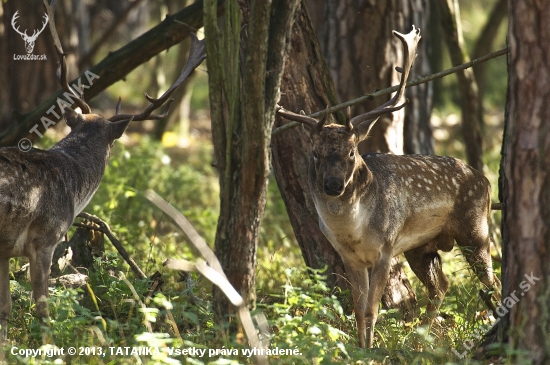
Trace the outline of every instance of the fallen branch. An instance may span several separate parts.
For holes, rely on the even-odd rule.
[[[469,68],[475,65],[503,55],[509,52],[509,48],[505,48],[468,62],[437,73],[419,78],[406,83],[406,88],[422,84],[457,72],[461,70]],[[360,97],[328,108],[308,115],[309,117],[318,118],[328,113],[333,113],[343,109],[372,99],[375,97],[391,93],[397,91],[400,85],[395,85]],[[299,122],[291,122],[277,128],[272,131],[272,136],[276,135],[285,131],[301,125]]]
[[[202,254],[206,261],[199,259],[194,263],[184,260],[169,259],[165,261],[164,265],[171,269],[186,271],[198,271],[214,284],[220,288],[231,302],[234,305],[238,308],[238,315],[248,340],[251,348],[263,349],[264,347],[254,326],[251,315],[246,303],[241,296],[234,288],[228,280],[222,269],[218,260],[214,253],[186,218],[172,206],[152,190],[147,190],[144,195],[149,201],[155,205],[171,218],[182,230],[189,241]],[[264,351],[259,351],[260,354],[255,354],[256,363],[261,364],[267,364],[267,357],[263,355]]]
[[[81,223],[74,223],[73,226],[81,227],[102,232],[107,236],[113,245],[128,264],[134,273],[138,278],[143,279],[147,278],[147,276],[140,268],[137,264],[130,256],[112,232],[108,224],[99,218],[93,215],[83,212],[77,216],[91,221],[99,225],[99,227],[91,226]]]

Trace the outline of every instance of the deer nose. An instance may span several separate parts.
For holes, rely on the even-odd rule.
[[[343,190],[343,184],[341,180],[337,178],[326,178],[324,182],[324,192],[328,195],[333,196],[337,196],[341,194]]]

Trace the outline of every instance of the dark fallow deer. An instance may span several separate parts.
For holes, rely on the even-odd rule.
[[[188,60],[179,78],[160,98],[155,99],[145,94],[150,103],[143,113],[135,115],[119,114],[120,101],[117,107],[117,114],[107,119],[97,114],[79,114],[67,107],[64,112],[65,120],[71,131],[67,136],[48,150],[32,149],[26,153],[14,147],[0,149],[0,344],[7,339],[7,326],[11,308],[9,277],[9,258],[23,256],[29,257],[31,282],[37,315],[41,320],[41,324],[46,324],[49,316],[48,304],[45,300],[48,296],[48,281],[52,257],[55,248],[71,226],[75,218],[87,205],[98,188],[108,162],[113,142],[121,136],[130,122],[164,118],[167,114],[171,95],[205,58],[205,45],[192,34],[192,44]],[[66,66],[62,50],[58,49],[62,63],[60,80],[63,88],[77,97],[75,92],[66,84]],[[167,102],[166,109],[162,115],[155,115],[151,113]],[[82,110],[90,110],[83,100],[76,99]]]
[[[309,171],[309,185],[319,218],[320,229],[342,257],[352,289],[360,347],[371,347],[373,343],[373,331],[377,319],[380,300],[389,277],[391,259],[395,256],[404,253],[413,271],[428,289],[430,302],[427,309],[430,323],[436,314],[450,284],[442,270],[438,250],[451,251],[455,240],[475,273],[487,288],[492,289],[499,280],[494,276],[491,261],[488,219],[491,207],[491,188],[489,182],[481,173],[459,160],[449,157],[413,155],[369,154],[359,157],[357,145],[366,138],[372,126],[381,115],[401,109],[407,102],[397,105],[403,95],[407,78],[415,57],[420,33],[413,25],[413,30],[406,35],[394,32],[404,45],[404,64],[399,89],[390,101],[369,112],[350,119],[349,110],[346,125],[325,124],[326,115],[319,121],[301,114],[296,114],[278,107],[278,113],[285,118],[303,123],[309,129],[313,150]],[[367,269],[371,269],[370,279]]]

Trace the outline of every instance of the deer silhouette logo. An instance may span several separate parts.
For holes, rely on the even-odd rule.
[[[13,28],[17,33],[21,35],[25,43],[25,47],[28,54],[32,53],[35,45],[35,42],[38,36],[45,28],[47,24],[49,19],[46,13],[44,15],[44,21],[42,25],[42,29],[38,30],[34,30],[32,36],[27,35],[27,29],[23,32],[19,31],[19,26],[16,25],[17,18],[19,18],[18,11],[16,11],[11,20],[11,24]]]

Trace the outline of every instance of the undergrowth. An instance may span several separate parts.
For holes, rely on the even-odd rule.
[[[208,243],[213,243],[218,211],[218,191],[216,174],[210,166],[212,150],[209,144],[193,145],[184,153],[144,140],[138,146],[126,148],[118,142],[100,188],[86,210],[108,222],[116,236],[148,276],[159,270],[166,282],[154,296],[148,297],[150,282],[136,278],[126,264],[108,243],[106,256],[96,259],[93,270],[88,272],[88,285],[78,289],[50,288],[51,323],[46,338],[65,353],[34,358],[17,354],[24,349],[40,349],[43,342],[41,328],[33,313],[30,284],[23,280],[11,281],[13,308],[6,351],[9,363],[78,363],[95,364],[142,363],[175,363],[207,364],[251,363],[254,359],[245,351],[247,342],[242,333],[233,338],[224,337],[214,323],[211,307],[211,284],[197,274],[180,274],[165,269],[161,264],[170,257],[192,260],[196,257],[175,226],[140,194],[147,189],[153,189],[186,215]],[[381,311],[376,327],[374,350],[358,350],[354,314],[345,313],[338,299],[342,294],[325,285],[322,272],[306,270],[275,183],[271,180],[266,212],[262,227],[257,266],[258,311],[267,317],[270,329],[268,349],[276,350],[269,355],[270,362],[284,364],[379,363],[383,364],[406,363],[417,364],[474,363],[471,351],[464,347],[477,342],[492,322],[478,294],[479,282],[469,270],[459,252],[453,251],[443,256],[444,270],[452,284],[442,305],[439,320],[431,329],[422,325],[419,319],[411,323],[404,322],[396,311]],[[416,290],[421,306],[425,307],[427,294],[405,263],[405,268]],[[131,354],[142,346],[158,348],[159,354]],[[74,356],[66,354],[69,347],[82,348],[84,353]],[[12,259],[12,268],[17,269],[24,263],[24,259]]]

